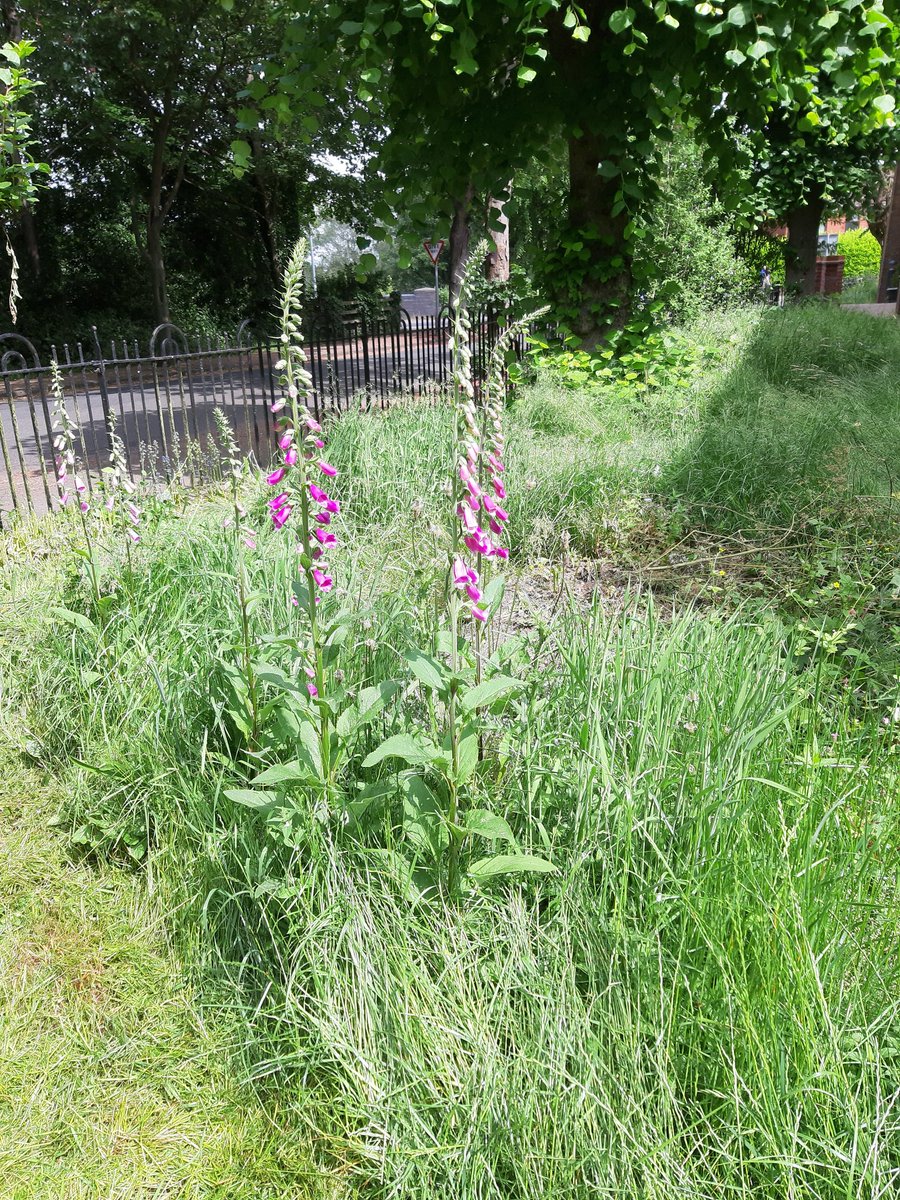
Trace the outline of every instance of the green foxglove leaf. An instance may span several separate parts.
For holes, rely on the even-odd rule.
[[[474,772],[478,762],[479,741],[477,728],[473,725],[467,725],[463,730],[459,741],[458,752],[457,783],[461,784],[467,781]]]
[[[292,592],[302,610],[307,610],[309,606],[309,591],[304,579],[299,577],[292,583]]]
[[[297,747],[301,752],[295,761],[284,764],[275,764],[267,768],[253,779],[254,786],[258,785],[264,788],[281,783],[314,783],[319,782],[319,773],[311,756],[301,747]]]
[[[412,651],[406,655],[406,660],[415,676],[422,684],[432,690],[440,692],[446,687],[443,668],[438,661],[420,651]]]
[[[480,882],[504,874],[531,873],[552,874],[557,873],[557,868],[549,861],[541,857],[525,854],[513,854],[493,856],[480,859],[470,865],[467,872],[470,878]]]
[[[379,805],[381,801],[396,793],[396,785],[394,780],[388,781],[377,781],[365,785],[352,800],[347,801],[343,808],[349,823],[358,822],[370,809]]]
[[[443,820],[443,806],[426,781],[419,776],[414,776],[404,781],[403,820],[404,834],[417,849],[428,851],[434,858],[438,857],[449,841],[449,835]]]
[[[415,766],[427,765],[444,759],[444,755],[431,743],[420,741],[408,734],[398,734],[390,737],[366,757],[362,765],[365,769],[376,765],[387,758],[394,757]]]
[[[464,826],[467,833],[489,839],[499,839],[515,846],[515,836],[505,819],[486,810],[471,810],[465,815]]]
[[[460,709],[465,713],[472,713],[479,707],[492,703],[500,697],[521,689],[523,685],[520,681],[506,675],[495,675],[465,692],[461,699]]]
[[[244,806],[260,810],[264,810],[273,807],[279,803],[279,798],[276,793],[269,791],[259,791],[251,789],[237,789],[226,789],[224,794],[233,801]]]
[[[502,601],[505,590],[505,576],[499,575],[492,578],[483,591],[482,598],[480,604],[491,616],[496,612]]]
[[[338,718],[336,728],[338,735],[343,738],[353,735],[370,722],[375,719],[398,691],[399,685],[393,681],[383,681],[375,686],[361,689],[355,703],[343,711]]]
[[[78,628],[92,637],[96,637],[98,632],[96,625],[86,615],[61,607],[56,607],[51,610],[52,615],[62,622],[66,623]]]
[[[282,691],[294,694],[306,694],[305,688],[301,689],[298,680],[294,679],[278,668],[267,664],[258,664],[255,668],[256,677],[261,682],[267,683]]]

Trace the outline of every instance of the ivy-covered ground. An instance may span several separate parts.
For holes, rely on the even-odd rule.
[[[508,414],[507,488],[513,551],[490,646],[520,690],[487,714],[466,803],[497,818],[467,841],[462,863],[506,845],[554,864],[553,875],[468,877],[452,904],[420,887],[435,825],[397,769],[365,761],[383,736],[426,732],[442,715],[407,656],[440,645],[443,557],[432,524],[443,520],[451,432],[447,412],[428,408],[342,418],[329,435],[329,458],[339,470],[342,550],[331,557],[337,592],[323,604],[354,611],[334,666],[350,690],[390,678],[400,684],[376,722],[348,743],[339,801],[324,804],[297,787],[269,815],[228,798],[252,773],[234,716],[241,639],[235,555],[246,570],[254,658],[287,670],[300,619],[289,599],[295,552],[265,521],[266,487],[254,481],[242,493],[257,534],[251,549],[225,531],[226,493],[146,501],[141,544],[129,561],[113,539],[100,552],[102,614],[85,582],[76,526],[59,518],[3,535],[0,611],[3,781],[0,809],[0,1195],[19,1197],[291,1197],[516,1200],[851,1197],[891,1196],[900,1182],[900,974],[897,871],[900,632],[896,463],[900,460],[900,325],[813,304],[796,310],[731,312],[697,326],[654,384],[564,375],[521,388]],[[263,679],[268,715],[258,766],[291,760],[291,724]]]

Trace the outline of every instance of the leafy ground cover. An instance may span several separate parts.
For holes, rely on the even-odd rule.
[[[465,857],[511,850],[553,863],[553,875],[469,877],[455,904],[421,891],[421,869],[437,831],[404,769],[365,762],[383,738],[434,725],[440,705],[407,657],[438,641],[442,550],[435,532],[452,445],[448,413],[426,407],[342,418],[328,436],[341,482],[341,550],[323,609],[351,607],[334,666],[354,691],[391,678],[398,690],[347,747],[340,805],[315,802],[298,787],[272,812],[233,799],[252,773],[236,719],[235,671],[244,645],[237,580],[240,558],[267,721],[253,770],[287,762],[297,735],[274,680],[303,619],[291,602],[294,547],[263,520],[268,488],[245,488],[252,548],[221,529],[231,504],[224,495],[146,503],[141,544],[128,561],[113,546],[99,560],[99,611],[63,519],[8,535],[4,547],[3,672],[9,751],[3,836],[19,850],[3,886],[13,898],[3,932],[13,1002],[3,1010],[6,1185],[13,1195],[108,1194],[138,1181],[180,1196],[300,1195],[568,1200],[575,1197],[864,1197],[892,1195],[900,1178],[897,814],[898,638],[894,464],[897,460],[900,332],[895,324],[816,306],[780,312],[729,314],[694,331],[704,368],[670,389],[567,389],[564,378],[520,390],[509,415],[506,480],[514,543],[506,595],[487,650],[521,686],[486,714],[469,802],[495,819],[468,839]],[[48,922],[54,896],[65,932],[58,952]],[[60,814],[60,833],[45,833],[48,812]]]

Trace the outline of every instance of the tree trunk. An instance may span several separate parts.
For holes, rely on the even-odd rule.
[[[150,268],[154,314],[156,325],[169,323],[170,318],[162,237],[162,216],[151,208],[148,214],[146,237],[146,255]]]
[[[25,203],[19,217],[20,228],[35,281],[39,279],[41,266],[40,253],[35,227],[32,209],[29,205]]]
[[[177,195],[184,176],[185,154],[183,153],[174,178],[167,191],[163,191],[167,170],[167,157],[168,141],[173,118],[170,96],[166,96],[163,114],[155,129],[151,167],[150,188],[147,207],[145,253],[150,269],[154,315],[157,324],[169,323],[170,319],[162,234],[164,224]]]
[[[502,202],[489,196],[487,215],[488,231],[494,242],[494,249],[487,254],[484,265],[485,277],[489,282],[508,282],[510,275],[510,257],[509,222]],[[494,224],[499,223],[503,228],[492,228],[492,218]]]
[[[280,286],[281,276],[277,253],[277,241],[275,229],[275,216],[267,178],[265,152],[259,134],[251,134],[250,138],[254,161],[253,180],[256,199],[257,218],[271,282],[276,289]]]
[[[878,192],[871,197],[865,211],[866,220],[870,231],[883,249],[887,230],[888,217],[891,204],[894,173],[894,167],[883,167],[882,172],[882,185]]]
[[[474,188],[471,183],[467,186],[463,198],[455,199],[453,203],[454,214],[451,226],[449,244],[449,291],[451,312],[456,308],[469,256],[471,206],[474,195]]]
[[[628,212],[614,213],[615,196],[620,186],[619,175],[608,179],[599,173],[600,164],[605,161],[602,138],[595,134],[585,133],[568,138],[569,166],[569,195],[568,212],[571,240],[581,241],[589,257],[585,259],[579,256],[568,279],[560,281],[571,297],[573,280],[578,291],[572,329],[581,339],[585,349],[596,349],[610,329],[622,329],[630,314],[630,296],[632,277],[632,257],[624,231],[629,219]]]
[[[890,202],[887,208],[884,237],[882,244],[882,256],[877,297],[878,303],[888,303],[888,288],[897,286],[900,276],[900,161],[894,171]],[[898,293],[898,313],[900,313],[900,293]]]
[[[822,219],[824,204],[821,185],[816,184],[811,188],[805,203],[798,206],[788,212],[787,217],[788,232],[786,262],[786,286],[788,292],[808,296],[815,294],[816,280],[816,264],[819,228]]]
[[[16,0],[2,0],[2,11],[5,36],[3,40],[15,43],[21,41],[21,20]]]

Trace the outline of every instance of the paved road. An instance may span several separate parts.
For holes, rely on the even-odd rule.
[[[156,387],[151,368],[107,370],[107,396],[135,474],[152,462],[161,474],[194,443],[195,470],[209,465],[208,448],[215,433],[213,413],[218,406],[227,414],[243,450],[266,462],[271,447],[270,365],[254,351],[241,361],[218,354],[192,361],[189,380],[186,366],[177,360],[159,369]],[[405,337],[395,334],[369,338],[366,346],[353,340],[310,347],[310,365],[322,409],[344,411],[368,390],[370,405],[384,405],[402,388],[418,389],[420,380],[446,377],[450,359],[445,344],[426,329]],[[47,373],[40,377],[0,376],[0,518],[17,507],[46,511],[49,496],[55,501],[53,476],[45,483],[41,462],[52,463],[52,439],[47,418],[52,409]],[[81,428],[79,454],[91,473],[98,474],[109,457],[103,394],[96,373],[79,369],[66,373],[68,409]],[[431,314],[412,311],[413,323]]]
[[[401,306],[411,318],[424,317],[429,318],[435,316],[435,292],[433,288],[423,288],[411,293],[401,294]]]
[[[852,311],[859,312],[878,317],[893,317],[900,316],[900,310],[895,304],[891,303],[887,304],[883,303],[879,304],[875,303],[873,304],[845,304],[841,307],[848,311]]]

